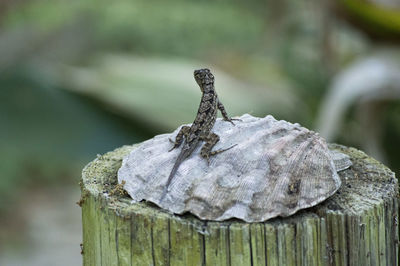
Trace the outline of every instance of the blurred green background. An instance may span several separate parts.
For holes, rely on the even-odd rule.
[[[321,132],[331,141],[363,149],[387,164],[400,174],[400,81],[396,80],[399,68],[400,5],[390,0],[383,6],[372,1],[346,1],[286,0],[282,1],[196,0],[146,1],[142,0],[88,1],[1,0],[0,8],[0,265],[80,265],[80,209],[74,204],[79,198],[78,183],[82,167],[98,155],[123,145],[137,143],[158,134],[172,131],[181,124],[192,122],[198,107],[200,92],[192,77],[193,69],[208,67],[215,73],[217,91],[229,114],[234,117],[247,113],[257,116],[272,115]],[[329,118],[334,112],[340,116],[339,121]],[[337,95],[336,102],[328,96]],[[378,73],[376,77],[366,73]]]

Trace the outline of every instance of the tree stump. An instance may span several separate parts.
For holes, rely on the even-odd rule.
[[[83,237],[83,265],[267,265],[398,265],[398,184],[393,172],[385,166],[358,150],[337,145],[331,147],[349,155],[353,163],[351,168],[339,173],[342,180],[342,185],[338,192],[330,198],[317,206],[301,211],[289,218],[277,218],[261,223],[247,223],[237,220],[230,220],[222,222],[202,221],[189,214],[179,216],[168,213],[147,202],[133,204],[117,181],[117,172],[124,156],[136,146],[125,146],[99,157],[84,168],[81,183],[82,196],[79,203],[82,207]]]

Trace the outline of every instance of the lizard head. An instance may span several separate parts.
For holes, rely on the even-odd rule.
[[[204,69],[195,70],[194,73],[194,77],[196,81],[200,87],[201,91],[204,92],[204,87],[205,89],[206,85],[212,85],[214,82],[214,77],[212,73],[211,73],[209,69],[206,68]]]

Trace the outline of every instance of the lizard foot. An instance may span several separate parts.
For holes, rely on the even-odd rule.
[[[212,156],[217,154],[231,149],[237,145],[238,144],[235,144],[230,147],[225,149],[215,150],[217,151],[213,151],[209,154]]]

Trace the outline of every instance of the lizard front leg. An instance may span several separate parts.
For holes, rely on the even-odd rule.
[[[201,156],[207,160],[207,161],[209,165],[209,157],[228,150],[232,148],[238,144],[233,145],[230,147],[225,149],[221,149],[213,151],[212,150],[212,149],[219,140],[220,139],[218,135],[212,132],[207,135],[208,136],[202,137],[203,142],[204,140],[205,142],[205,143],[202,148],[200,154]]]
[[[183,126],[180,130],[175,139],[175,142],[170,139],[169,138],[170,142],[174,143],[174,145],[169,151],[169,152],[176,148],[178,148],[181,144],[183,140],[183,137],[187,138],[188,134],[189,134],[190,128],[189,126]]]
[[[229,117],[222,103],[218,100],[218,103],[217,108],[220,110],[223,117],[225,121],[228,121],[234,125],[233,120],[241,120],[239,119],[233,119]]]

